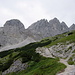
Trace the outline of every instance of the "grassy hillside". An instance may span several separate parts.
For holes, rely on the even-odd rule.
[[[71,32],[64,33],[59,35],[57,35],[51,38],[51,40],[54,38],[56,38],[52,43],[48,44],[47,48],[49,45],[49,47],[53,45],[56,45],[58,43],[64,43],[64,44],[68,41],[70,42],[68,43],[75,42],[75,31],[71,31]]]
[[[71,31],[73,32],[63,33],[64,34],[57,35],[53,37],[46,38],[42,40],[39,42],[31,43],[23,47],[10,50],[6,51],[0,52],[0,58],[1,56],[0,61],[0,71],[2,72],[9,68],[13,62],[14,61],[18,59],[22,58],[22,63],[24,63],[28,62],[29,67],[26,69],[26,70],[14,73],[6,74],[9,75],[55,75],[55,74],[64,70],[64,68],[65,68],[67,67],[63,64],[58,62],[60,60],[57,58],[47,58],[42,56],[35,52],[35,49],[38,47],[49,47],[58,43],[63,42],[65,44],[66,41],[75,42],[75,31]]]
[[[59,63],[57,59],[49,58],[44,58],[44,59],[39,61],[39,62],[30,61],[29,64],[30,68],[29,66],[26,70],[16,73],[11,73],[6,75],[54,75],[58,72],[60,72],[64,70],[65,67],[66,69],[66,66],[64,64],[60,63]]]
[[[59,72],[65,68],[66,66],[63,64],[58,62],[58,59],[54,58],[46,58],[42,56],[35,52],[35,50],[37,47],[41,47],[49,44],[52,42],[49,40],[47,41],[43,41],[29,44],[21,48],[14,49],[7,51],[0,52],[0,58],[1,56],[0,61],[0,71],[2,71],[2,72],[9,68],[11,64],[12,64],[14,60],[16,60],[20,58],[22,58],[22,63],[28,62],[29,67],[25,70],[20,72],[8,74],[9,75],[48,75],[49,74],[54,75],[58,72]]]

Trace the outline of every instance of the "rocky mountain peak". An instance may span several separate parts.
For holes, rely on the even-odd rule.
[[[51,27],[51,29],[56,30],[58,29],[59,31],[61,27],[60,22],[57,18],[55,18],[51,20],[50,19],[49,23]]]
[[[11,44],[11,45],[15,43],[18,43],[26,39],[28,36],[32,38],[37,41],[37,40],[41,40],[43,38],[57,35],[58,34],[59,34],[69,31],[69,29],[72,30],[75,30],[75,24],[74,24],[69,28],[67,26],[65,22],[62,22],[62,23],[56,18],[53,19],[48,22],[46,19],[42,19],[34,23],[26,29],[25,29],[23,24],[18,20],[17,19],[13,19],[9,20],[5,23],[3,28],[0,28],[0,39],[1,45],[5,46],[3,45],[7,44],[5,45],[9,44],[7,45]]]
[[[24,27],[24,25],[17,19],[13,19],[6,21],[6,23],[4,24],[4,28],[6,26],[13,26],[20,27]]]
[[[49,23],[46,19],[42,19],[32,24],[28,29],[29,30],[34,34],[38,34],[41,35],[42,38],[50,36],[50,32],[49,34],[50,30],[50,26]]]
[[[28,29],[39,29],[37,28],[45,26],[49,23],[48,22],[46,19],[42,19],[34,23],[30,26],[29,25]]]
[[[49,23],[60,23],[60,21],[56,18],[55,18],[51,20],[50,19]]]
[[[75,30],[75,24],[72,24],[69,29],[71,30]]]
[[[6,34],[7,36],[9,32],[9,34],[10,34],[14,33],[19,32],[21,33],[25,31],[24,25],[18,20],[17,19],[13,19],[8,21],[4,24],[4,31]]]
[[[18,20],[16,19],[11,19],[13,20],[9,20],[5,23],[3,28],[0,29],[2,29],[0,33],[0,43],[2,46],[15,44],[20,42],[24,40],[26,38],[24,25]]]
[[[31,30],[32,33],[35,34],[33,33],[40,34],[43,38],[51,36],[55,36],[55,35],[63,33],[68,31],[68,28],[66,24],[65,23],[65,22],[60,23],[60,21],[56,18],[53,19],[48,22],[46,19],[42,19],[32,24],[28,29]]]
[[[36,22],[38,22],[43,21],[41,22],[46,22],[48,20],[46,19],[42,19],[40,20]]]
[[[69,29],[65,22],[62,21],[61,23],[62,29],[60,29],[64,32],[70,31],[69,30]]]
[[[66,25],[66,24],[63,20],[61,23],[62,25]]]

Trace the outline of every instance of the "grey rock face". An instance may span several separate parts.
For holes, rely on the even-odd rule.
[[[4,31],[6,35],[10,35],[10,33],[14,34],[18,33],[22,34],[25,30],[24,26],[19,20],[15,19],[7,21],[4,25]],[[10,31],[10,32],[9,33],[9,31]]]
[[[7,42],[7,37],[4,33],[3,28],[0,28],[0,47],[4,46]]]
[[[17,44],[5,46],[0,49],[0,53],[2,51],[4,51],[12,49],[19,48],[24,46],[32,42],[36,42],[33,38],[29,37],[28,36],[25,40]]]
[[[62,22],[61,25],[62,27],[61,28],[62,32],[65,32],[69,31],[69,30],[68,26],[64,23],[66,22]]]
[[[20,35],[22,35],[25,31],[24,25],[18,20],[14,19],[13,20],[7,21],[4,25],[4,31],[5,35],[11,36],[12,38],[12,36],[16,37],[20,37]]]
[[[59,43],[56,45],[54,45],[48,48],[42,47],[40,47],[36,48],[36,53],[40,53],[42,55],[46,57],[54,57],[67,58],[64,60],[68,61],[70,58],[71,57],[72,57],[72,61],[74,61],[75,63],[74,59],[75,60],[74,58],[75,58],[75,57],[74,57],[71,56],[75,54],[75,53],[72,52],[75,50],[75,43],[68,43],[70,44],[66,43],[64,46],[64,43]],[[71,46],[71,50],[70,48]]]
[[[27,36],[25,34],[25,30],[24,26],[19,20],[15,19],[11,20],[10,20],[5,23],[3,28],[0,29],[0,43],[2,46],[15,44],[20,42],[24,40]]]
[[[36,33],[38,32],[35,33],[35,31],[33,34],[32,30],[26,29],[25,32],[26,35],[30,37],[36,41],[38,41],[42,39],[42,38],[41,34]]]
[[[38,34],[39,35],[43,38],[46,37],[51,36],[50,31],[50,26],[48,21],[44,19],[43,19],[39,21],[38,21],[30,26],[28,29],[29,30],[34,34]]]
[[[56,18],[53,19],[48,22],[47,20],[43,19],[32,24],[28,29],[29,30],[34,34],[38,34],[41,35],[42,38],[53,36],[55,36],[55,35],[63,33],[68,31],[69,30],[67,26],[64,22],[60,23],[60,21]]]
[[[28,27],[30,28],[25,29],[23,24],[18,20],[17,19],[13,19],[8,21],[4,24],[4,27],[1,27],[0,30],[0,46],[3,46],[1,47],[9,45],[17,44],[21,42],[27,38],[28,37],[30,37],[35,40],[38,41],[46,37],[54,36],[58,34],[60,34],[66,32],[70,30],[75,30],[75,24],[73,24],[69,29],[67,26],[65,23],[65,22],[60,23],[60,21],[56,18],[53,19],[48,22],[46,19],[42,19],[34,23],[30,26]]]
[[[49,57],[53,58],[60,57],[58,58],[65,60],[63,61],[60,60],[62,64],[63,62],[67,67],[65,71],[65,72],[57,74],[55,75],[75,75],[75,65],[72,65],[72,66],[67,63],[67,62],[71,60],[71,61],[75,63],[75,52],[74,54],[75,47],[75,43],[67,43],[66,41],[66,44],[62,43],[59,43],[56,45],[51,46],[47,48],[48,47],[40,47],[36,48],[36,53],[40,53],[39,54],[44,56],[45,57]],[[71,74],[71,72],[72,72],[72,73]]]
[[[55,35],[63,33],[68,31],[68,27],[67,26],[64,22],[60,23],[60,21],[56,18],[55,18],[51,20],[50,19],[49,23],[51,27],[51,30],[52,36],[56,36]]]
[[[70,26],[69,30],[72,31],[70,30],[75,30],[75,24],[74,24]]]
[[[51,32],[52,36],[59,34],[63,33],[62,32],[61,29],[61,25],[58,19],[56,18],[55,18],[51,20],[50,19],[49,23],[51,27]]]
[[[27,63],[22,63],[21,60],[17,59],[19,60],[14,61],[14,62],[10,67],[9,69],[5,70],[2,74],[2,75],[6,75],[7,73],[16,72],[26,69],[28,67]]]
[[[0,27],[0,32],[4,31],[3,30],[3,27]]]

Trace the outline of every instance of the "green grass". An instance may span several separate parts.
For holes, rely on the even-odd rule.
[[[75,60],[72,60],[75,58],[75,54],[74,54],[69,58],[68,63],[70,65],[75,65]]]
[[[57,75],[55,74],[61,71],[67,67],[63,64],[58,62],[58,60],[53,58],[46,58],[44,59],[37,63],[38,62],[32,62],[34,61],[29,62],[29,66],[30,65],[27,70],[21,71],[22,72],[7,74],[10,75],[15,75],[13,74],[18,75]]]
[[[74,65],[74,61],[68,61],[69,66],[70,65]]]
[[[56,73],[61,71],[65,68],[67,67],[63,64],[58,62],[58,60],[51,58],[46,58],[42,56],[35,52],[36,48],[39,47],[49,47],[57,44],[60,43],[66,44],[67,40],[68,41],[70,42],[68,43],[75,42],[75,31],[71,31],[73,32],[63,33],[64,34],[57,35],[53,37],[48,37],[44,39],[43,39],[39,42],[37,42],[31,43],[23,47],[10,50],[6,51],[0,52],[0,58],[1,56],[0,60],[0,64],[1,68],[0,66],[0,71],[3,71],[10,67],[13,61],[18,59],[21,58],[22,58],[22,63],[28,62],[29,63],[29,67],[25,70],[20,72],[14,73],[14,72],[10,74],[7,75],[55,75]],[[67,62],[72,64],[74,62],[69,61]],[[70,49],[72,48],[71,46]]]
[[[54,36],[58,38],[59,39],[57,39],[50,44],[49,44],[45,47],[49,47],[57,44],[58,43],[64,43],[64,45],[67,41],[71,41],[68,43],[75,42],[75,32],[72,33],[74,34],[68,35],[69,34],[67,32],[65,35],[66,35],[67,35],[69,36],[64,36],[64,35],[65,34],[62,34]],[[70,33],[70,32],[69,31],[69,33]],[[61,37],[60,38],[60,36],[61,36]]]
[[[0,60],[1,64],[0,65],[0,71],[3,71],[9,68],[14,60],[16,60],[20,58],[22,58],[22,63],[29,62],[30,61],[39,62],[43,57],[39,55],[39,54],[35,52],[35,49],[38,47],[42,47],[51,43],[51,40],[46,40],[39,42],[31,43],[23,47],[10,50],[6,51],[0,52],[0,58],[1,56]]]
[[[75,53],[75,49],[74,51],[71,53]]]

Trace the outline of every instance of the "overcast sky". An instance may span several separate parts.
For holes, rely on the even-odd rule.
[[[64,21],[68,26],[71,26],[74,22],[75,24],[75,0],[0,0],[0,26],[3,26],[6,21],[12,19],[18,19],[25,25],[25,29],[26,28],[30,25],[38,20],[42,19],[44,18],[49,20],[55,18],[53,17],[57,17],[60,21]]]

